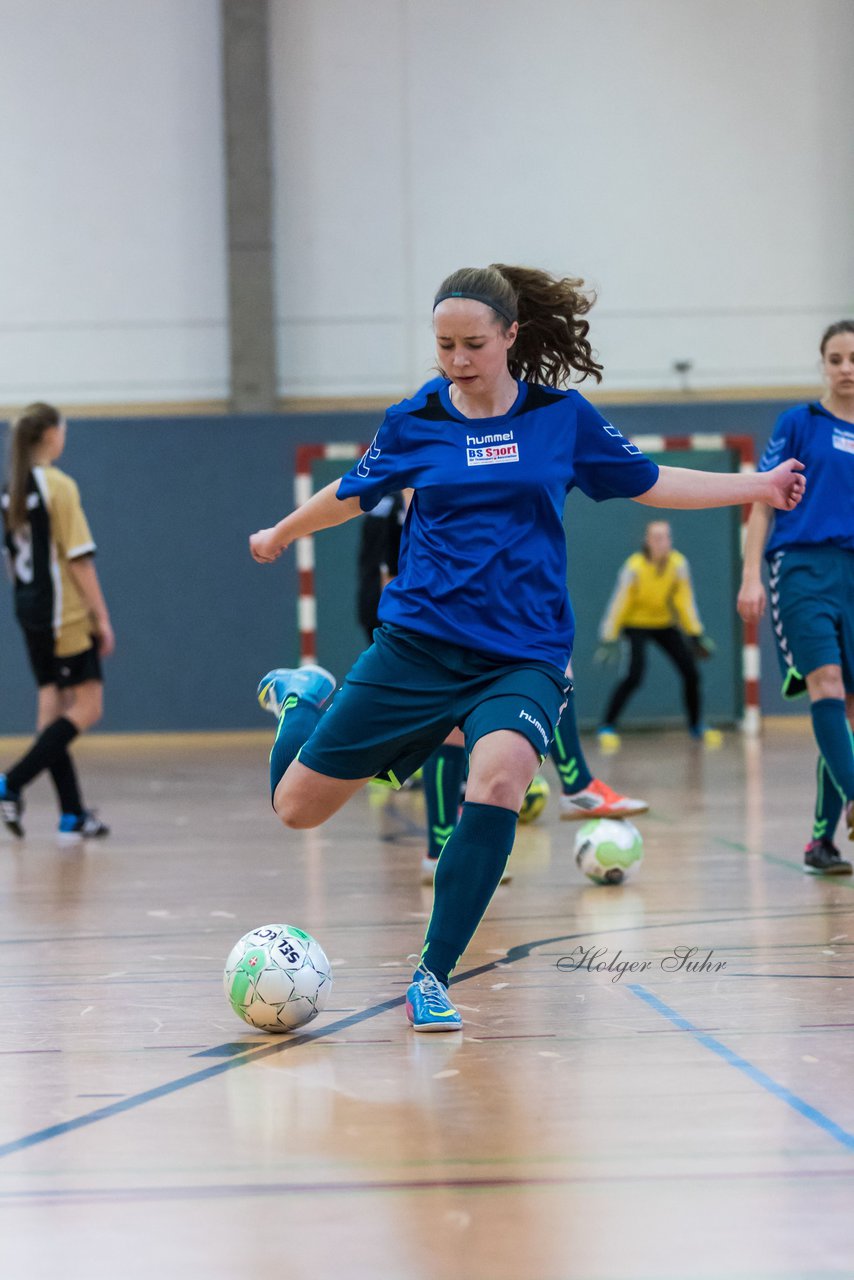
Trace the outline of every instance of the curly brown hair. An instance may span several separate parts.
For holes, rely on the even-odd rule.
[[[583,292],[583,280],[570,277],[558,278],[540,269],[493,263],[486,268],[462,268],[446,278],[437,292],[436,300],[452,293],[474,298],[492,307],[496,320],[506,331],[517,318],[520,332],[508,354],[508,368],[514,378],[557,387],[577,376],[578,382],[589,376],[601,381],[602,365],[596,360],[588,338],[589,324],[584,317],[595,301],[595,294]]]

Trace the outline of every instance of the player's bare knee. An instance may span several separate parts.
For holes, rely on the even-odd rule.
[[[314,828],[322,824],[323,818],[307,809],[285,807],[284,810],[277,809],[278,816],[285,827],[291,830],[305,830]]]
[[[284,826],[292,830],[301,830],[310,829],[319,825],[324,818],[318,814],[318,808],[311,804],[283,779],[274,796],[274,810]]]
[[[526,788],[511,771],[499,770],[486,777],[471,780],[467,788],[466,799],[478,803],[519,810]]]
[[[837,699],[844,699],[845,693],[840,666],[828,664],[809,673],[807,677],[807,683],[810,695],[813,701],[830,698]]]

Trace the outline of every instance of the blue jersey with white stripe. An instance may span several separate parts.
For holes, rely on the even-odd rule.
[[[836,417],[818,403],[810,403],[788,410],[780,416],[758,467],[761,472],[770,470],[791,456],[804,463],[807,483],[805,494],[800,504],[790,512],[776,511],[773,528],[766,549],[766,559],[780,550],[796,546],[834,545],[854,550],[854,425]]]
[[[412,398],[390,408],[365,457],[339,482],[338,498],[358,496],[363,510],[370,511],[385,494],[408,487],[415,491],[403,532],[399,574],[382,594],[379,619],[499,658],[544,660],[564,669],[572,649],[574,622],[566,584],[566,542],[562,514],[568,493],[575,485],[594,500],[642,495],[656,483],[659,469],[575,390],[565,392],[519,381],[516,402],[504,416],[468,420],[451,404],[448,381],[434,378]]]

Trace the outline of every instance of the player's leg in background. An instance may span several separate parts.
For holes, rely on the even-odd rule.
[[[626,675],[618,682],[611,695],[598,731],[600,744],[606,752],[619,746],[619,740],[616,733],[619,718],[631,696],[641,684],[645,670],[645,648],[649,633],[641,628],[625,628],[623,635],[629,646],[629,666]]]
[[[820,666],[806,674],[814,736],[832,780],[841,794],[843,802],[848,807],[849,837],[854,839],[854,752],[846,708],[849,700],[844,687],[841,666],[834,663]]]
[[[60,806],[59,838],[62,842],[73,843],[82,839],[101,838],[109,834],[109,828],[94,811],[86,808],[82,797],[77,772],[70,751],[67,747],[55,756],[49,768]],[[58,691],[58,709],[63,717],[77,724],[80,734],[99,721],[103,713],[103,684],[98,680],[89,680]]]
[[[102,711],[102,683],[98,680],[88,680],[73,688],[70,705],[43,728],[30,748],[6,773],[0,795],[3,817],[9,829],[18,834],[7,810],[17,796],[17,804],[24,788],[45,770],[50,769],[57,760],[62,770],[62,758],[75,738],[99,721]]]
[[[812,832],[812,840],[826,839],[832,843],[843,808],[843,798],[832,779],[823,757],[819,755],[816,770],[816,799]]]
[[[60,818],[67,814],[82,817],[84,810],[77,775],[67,747],[58,753],[48,767],[57,796]],[[38,688],[37,729],[39,733],[64,714],[71,701],[70,695],[53,684]]]
[[[422,768],[422,776],[427,822],[427,853],[422,859],[422,881],[431,884],[442,849],[457,825],[460,793],[466,770],[465,740],[461,730],[455,729],[427,760]]]
[[[816,777],[817,782],[815,812],[811,838],[804,850],[804,864],[806,870],[833,874],[851,874],[852,864],[843,859],[833,840],[836,828],[843,809],[843,798],[832,779],[823,758],[819,755],[817,764]]]
[[[562,819],[571,821],[597,817],[625,817],[642,813],[649,809],[646,802],[621,795],[599,779],[593,777],[583,752],[578,729],[575,705],[575,694],[573,690],[569,695],[556,730],[550,753],[561,783],[560,814]]]
[[[700,676],[696,661],[690,651],[683,635],[676,627],[660,629],[653,633],[656,642],[677,669],[682,681],[682,696],[689,732],[694,739],[702,740],[703,735]]]
[[[570,796],[588,788],[593,778],[582,749],[578,729],[575,702],[575,694],[573,690],[569,695],[555,731],[555,735],[550,750],[550,754],[560,779],[563,796]]]

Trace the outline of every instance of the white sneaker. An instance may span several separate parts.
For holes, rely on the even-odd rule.
[[[438,863],[438,858],[434,859],[424,856],[421,861],[421,885],[430,886],[434,883],[435,870]],[[508,883],[512,880],[512,873],[509,869],[509,860],[502,875],[499,883],[503,884]]]
[[[625,818],[646,812],[650,805],[645,801],[624,796],[614,790],[599,779],[593,779],[588,788],[570,795],[563,794],[560,798],[560,816],[562,820],[573,821],[597,818]]]

